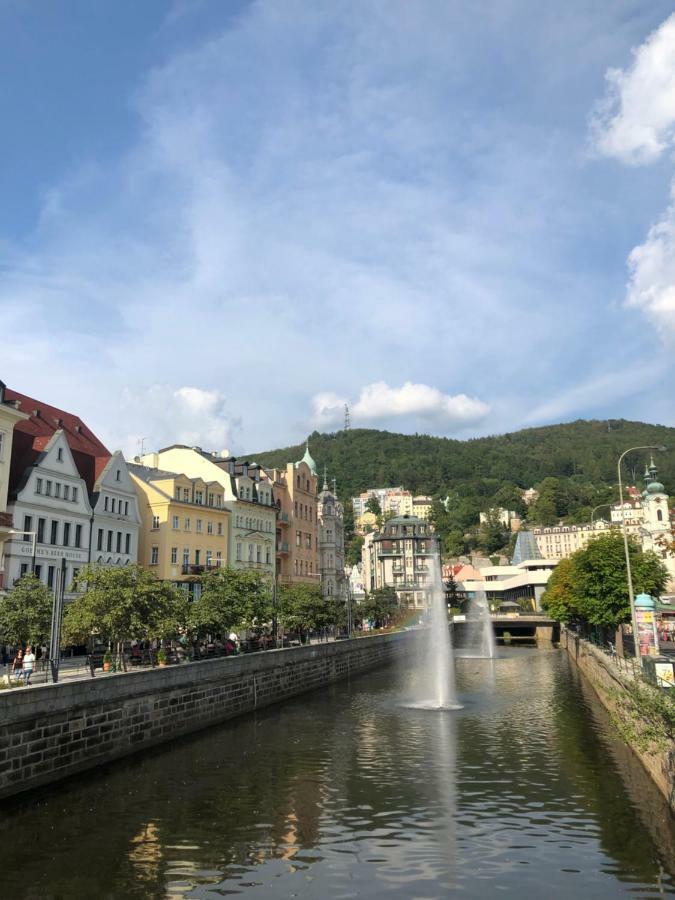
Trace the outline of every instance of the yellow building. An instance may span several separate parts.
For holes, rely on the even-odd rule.
[[[227,565],[229,561],[228,546],[230,526],[230,513],[224,504],[223,487],[217,482],[211,482],[137,464],[128,464],[129,472],[138,494],[141,525],[139,536],[139,564],[154,571],[161,580],[169,581],[194,594],[199,594],[199,586],[195,581],[196,577],[211,569]]]
[[[378,517],[373,513],[369,511],[366,511],[355,519],[355,530],[357,534],[366,534],[377,530],[378,524]]]

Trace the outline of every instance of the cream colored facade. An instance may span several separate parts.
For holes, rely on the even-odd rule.
[[[365,588],[367,592],[387,586],[395,588],[401,606],[416,608],[427,607],[433,585],[434,558],[438,552],[438,541],[430,524],[416,517],[405,515],[394,517],[386,522],[381,532],[367,534],[362,551],[362,557]]]
[[[192,593],[199,594],[196,577],[212,569],[227,565],[230,527],[230,511],[224,506],[224,493],[220,483],[130,463],[128,471],[137,492],[141,524],[139,536],[139,564],[155,572],[161,580],[169,581]]]
[[[275,570],[276,508],[272,488],[259,466],[227,456],[181,445],[174,445],[158,452],[145,455],[141,462],[171,471],[182,472],[191,478],[201,478],[207,482],[218,483],[222,489],[224,506],[231,512],[229,552],[229,564],[236,568],[255,569],[272,576]]]
[[[432,498],[424,495],[413,496],[411,492],[401,487],[369,489],[356,497],[352,498],[355,520],[355,530],[361,534],[365,534],[377,526],[377,516],[366,509],[367,504],[370,499],[377,499],[385,520],[402,515],[414,516],[423,520],[428,520],[431,509]]]
[[[588,525],[561,525],[531,529],[542,557],[546,559],[559,560],[566,558],[576,551],[587,545],[590,540],[609,531],[611,527],[606,521],[601,520]]]
[[[10,403],[5,401],[5,384],[0,381],[0,591],[3,586],[4,564],[3,546],[6,538],[10,536],[13,527],[12,516],[7,513],[7,503],[14,427],[18,422],[30,418],[27,414],[21,412]]]

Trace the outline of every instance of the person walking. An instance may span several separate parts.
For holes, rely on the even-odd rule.
[[[32,650],[32,647],[28,646],[23,658],[23,669],[24,683],[28,685],[35,666],[36,658]]]
[[[16,652],[12,665],[11,673],[15,680],[21,680],[23,676],[23,652],[20,647]]]

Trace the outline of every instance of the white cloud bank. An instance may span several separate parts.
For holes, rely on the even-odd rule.
[[[675,14],[673,14],[634,51],[632,64],[624,70],[610,69],[606,74],[608,85],[608,95],[597,107],[591,123],[592,136],[596,149],[603,155],[614,158],[627,165],[643,165],[656,162],[666,151],[675,149]],[[650,228],[644,243],[635,247],[628,256],[629,278],[626,299],[628,305],[645,311],[664,339],[675,339],[675,203],[675,178],[671,183],[671,203],[660,220]]]
[[[464,394],[448,395],[429,385],[406,382],[400,387],[392,387],[382,380],[363,387],[357,400],[353,403],[346,397],[330,392],[316,394],[313,399],[313,422],[316,427],[325,427],[338,424],[344,420],[344,407],[348,404],[353,424],[363,425],[396,419],[419,419],[433,422],[448,429],[460,427],[480,420],[489,413],[490,407],[482,401]]]

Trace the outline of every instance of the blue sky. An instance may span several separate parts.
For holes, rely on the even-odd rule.
[[[675,424],[671,400],[675,327],[675,214],[671,201],[675,123],[675,22],[668,2],[567,3],[380,0],[316,2],[117,2],[0,0],[0,199],[0,304],[4,333],[0,377],[14,388],[79,413],[111,447],[134,453],[142,437],[148,450],[175,441],[242,452],[295,442],[312,430],[340,427],[344,402],[350,403],[354,425],[466,437],[583,417],[625,417]]]

